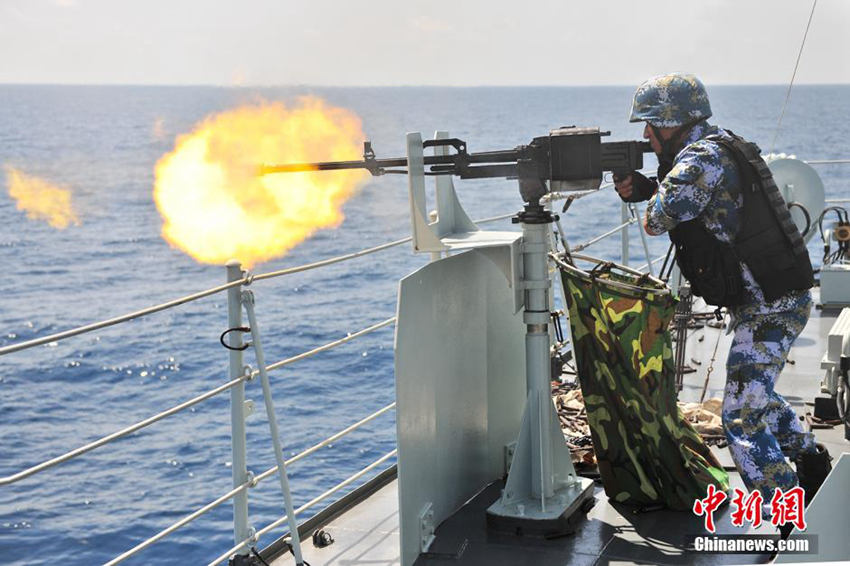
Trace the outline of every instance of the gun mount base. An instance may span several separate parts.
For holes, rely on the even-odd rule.
[[[547,500],[546,509],[541,509],[539,498],[531,498],[506,505],[501,499],[495,502],[487,511],[487,528],[491,531],[508,535],[538,538],[553,538],[572,534],[583,517],[595,504],[593,493],[593,481],[586,478],[580,478],[577,482],[557,492]]]

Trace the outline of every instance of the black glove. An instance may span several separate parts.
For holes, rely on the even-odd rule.
[[[656,178],[652,177],[648,178],[639,172],[635,171],[630,173],[632,180],[632,195],[628,198],[621,198],[625,202],[640,202],[649,200],[657,189],[658,184]],[[618,181],[625,177],[615,176],[613,180]]]

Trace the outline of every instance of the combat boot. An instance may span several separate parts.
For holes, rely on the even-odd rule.
[[[832,468],[831,463],[831,458],[826,448],[823,444],[817,443],[815,453],[799,453],[795,459],[796,469],[800,487],[802,487],[805,493],[805,505],[808,506],[814,496],[825,480]]]

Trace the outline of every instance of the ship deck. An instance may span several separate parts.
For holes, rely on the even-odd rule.
[[[415,566],[476,565],[509,565],[532,564],[536,566],[564,565],[677,564],[748,564],[769,562],[768,555],[712,554],[688,552],[682,549],[687,536],[702,533],[702,520],[691,513],[662,510],[637,513],[629,507],[609,502],[601,486],[595,485],[596,505],[580,523],[573,535],[551,540],[505,536],[487,532],[484,510],[498,497],[501,486],[498,482],[486,487],[437,528],[436,537],[427,554],[420,555]],[[400,564],[397,481],[389,481],[368,497],[318,524],[315,520],[308,531],[323,528],[336,542],[324,548],[316,548],[307,536],[302,546],[305,560],[311,565],[386,566]],[[815,396],[820,396],[820,383],[823,373],[820,367],[828,333],[839,311],[813,309],[809,323],[795,344],[776,388],[791,403],[800,416],[813,410],[812,403]],[[680,401],[699,400],[719,332],[721,336],[705,398],[722,397],[725,380],[725,359],[731,337],[719,330],[708,326],[689,335],[687,355],[695,372],[686,374]],[[850,539],[819,540],[819,554],[780,557],[780,561],[806,562],[823,560],[831,552],[834,561],[837,544],[840,560],[850,560]],[[834,465],[842,453],[850,453],[850,441],[845,440],[843,426],[813,431],[834,457]],[[718,534],[775,534],[775,528],[768,524],[748,531],[731,524],[729,505],[715,514]],[[713,448],[715,454],[729,470],[732,486],[744,488],[741,479],[734,469],[728,448]],[[827,498],[817,498],[808,511],[811,516],[824,515],[826,506],[835,507]],[[850,494],[842,489],[844,512],[832,522],[849,524]],[[275,566],[294,563],[292,557],[287,554],[268,561]],[[273,545],[263,553],[271,558],[275,550]],[[809,534],[814,527],[811,520]]]

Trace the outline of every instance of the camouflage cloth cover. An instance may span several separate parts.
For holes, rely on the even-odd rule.
[[[568,303],[574,353],[602,481],[607,495],[615,501],[643,505],[662,504],[672,509],[691,510],[695,499],[705,497],[708,485],[713,483],[718,490],[729,491],[728,475],[678,408],[675,390],[675,374],[670,334],[666,329],[674,313],[676,301],[669,293],[653,293],[664,289],[663,284],[625,272],[614,272],[610,263],[597,267],[590,275],[572,266],[561,264],[562,279]],[[621,288],[611,281],[636,285],[641,288]]]

